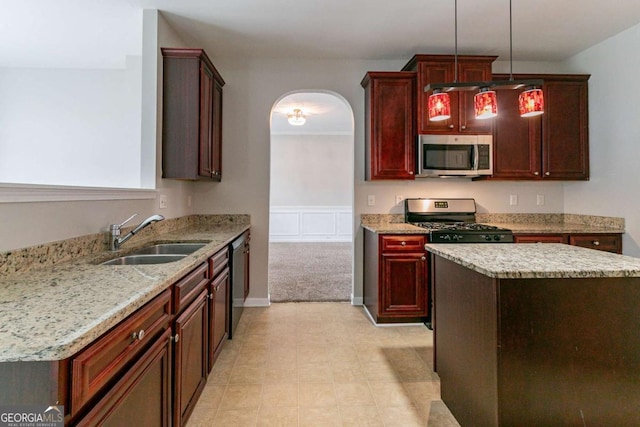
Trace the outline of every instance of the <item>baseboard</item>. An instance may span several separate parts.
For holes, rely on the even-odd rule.
[[[268,307],[270,306],[270,302],[268,298],[247,298],[244,303],[244,307]]]
[[[364,304],[363,299],[363,297],[354,297],[352,293],[351,298],[351,304],[355,306],[361,306]]]

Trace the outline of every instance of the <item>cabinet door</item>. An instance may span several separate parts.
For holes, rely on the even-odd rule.
[[[199,151],[198,172],[200,176],[209,178],[213,176],[212,162],[213,130],[213,113],[214,81],[212,72],[208,69],[204,63],[200,63],[200,116],[199,139]]]
[[[250,236],[249,232],[246,232],[246,236],[244,254],[244,259],[245,257],[244,264],[244,298],[246,299],[250,291]]]
[[[461,133],[482,134],[491,134],[492,132],[494,119],[475,120],[475,112],[474,97],[477,91],[465,91],[458,94],[458,107],[459,111],[458,116],[459,117],[457,130]],[[463,60],[458,64],[459,76],[460,81],[465,82],[482,82],[491,80],[491,63],[493,59],[486,61],[473,60],[467,61]]]
[[[212,179],[216,181],[221,181],[222,171],[222,90],[222,86],[218,81],[214,80],[213,89],[213,94],[212,109],[213,107],[212,139],[210,157]]]
[[[514,235],[514,243],[568,243],[567,238],[563,235],[557,234],[544,234],[536,235],[530,234],[522,235],[524,234]]]
[[[622,238],[621,234],[588,234],[584,235],[569,235],[569,244],[582,247],[598,250],[606,251],[621,254],[622,252]]]
[[[493,178],[508,179],[541,179],[541,117],[522,118],[519,113],[518,106],[519,91],[513,90],[498,90],[497,94],[499,113],[494,120],[493,157]]]
[[[542,172],[545,179],[570,180],[587,180],[589,176],[588,135],[588,120],[587,79],[583,77],[569,77],[563,78],[545,78],[544,88],[545,104],[545,112],[543,119],[543,147]]]
[[[365,137],[366,179],[370,180],[391,179],[414,179],[415,161],[414,101],[415,95],[415,73],[399,73],[368,73],[362,83],[365,88],[366,120]]]
[[[228,336],[229,328],[229,318],[228,314],[229,300],[229,268],[227,267],[224,271],[217,276],[212,282],[210,286],[209,303],[209,336],[208,359],[208,371],[210,372]]]
[[[420,316],[427,316],[427,267],[426,254],[422,253],[383,253],[381,257],[381,283],[379,293],[380,315],[385,316],[397,317]]]
[[[171,361],[170,340],[171,330],[167,329],[109,391],[105,396],[92,406],[91,411],[78,421],[76,425],[81,426],[109,426],[118,427],[135,424],[141,426],[156,426],[167,427],[171,425],[170,416],[171,382]]]
[[[208,293],[205,289],[183,312],[175,321],[174,328],[176,339],[174,350],[174,426],[184,425],[192,411],[206,381],[207,372],[207,350],[208,312],[207,307]]]
[[[441,61],[429,61],[427,60],[418,62],[417,73],[418,90],[417,120],[418,134],[451,133],[456,128],[459,121],[458,96],[458,92],[450,92],[451,112],[451,119],[440,121],[430,121],[428,115],[428,99],[432,92],[425,92],[424,88],[427,84],[453,82],[454,78],[454,63],[450,61],[445,62]]]

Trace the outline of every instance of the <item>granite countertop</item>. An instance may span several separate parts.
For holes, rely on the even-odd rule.
[[[609,277],[640,277],[640,258],[626,256],[569,245],[544,243],[546,244],[425,244],[428,251],[492,278],[514,279],[523,278],[586,278]]]
[[[196,267],[207,260],[210,255],[223,248],[251,226],[247,223],[229,223],[225,224],[200,224],[156,236],[152,242],[193,241],[209,242],[205,247],[179,261],[164,264],[146,265],[107,266],[94,264],[122,254],[104,252],[37,270],[7,275],[0,282],[0,361],[36,361],[61,360],[73,355],[187,274]],[[130,252],[136,248],[134,238],[121,252]],[[151,242],[138,242],[137,246],[147,245]]]
[[[568,214],[498,214],[476,213],[476,222],[512,230],[514,234],[613,234],[625,232],[624,218]],[[404,215],[398,214],[362,214],[361,220],[362,227],[373,232],[383,234],[428,234],[429,230],[424,229],[404,222]]]

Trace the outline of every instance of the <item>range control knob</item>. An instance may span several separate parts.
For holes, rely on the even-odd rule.
[[[499,235],[494,235],[493,240],[495,241],[499,241],[501,240],[501,236]]]
[[[486,241],[491,241],[491,236],[489,235],[487,235],[484,237]]]

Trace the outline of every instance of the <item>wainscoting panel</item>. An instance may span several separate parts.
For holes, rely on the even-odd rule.
[[[352,238],[352,229],[353,219],[351,207],[347,206],[283,206],[279,207],[271,207],[270,214],[270,242],[350,242]]]

